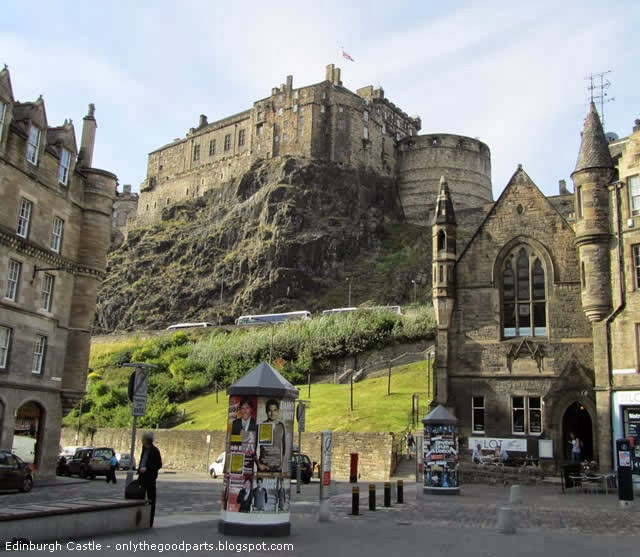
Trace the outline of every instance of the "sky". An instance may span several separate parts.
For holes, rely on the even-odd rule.
[[[74,121],[78,142],[88,103],[95,103],[98,126],[93,165],[115,173],[121,186],[129,183],[136,192],[145,177],[148,152],[185,135],[204,113],[210,122],[246,110],[293,74],[294,88],[323,81],[327,63],[341,66],[343,85],[353,91],[368,84],[383,86],[386,97],[409,114],[422,117],[422,133],[453,133],[481,139],[491,149],[493,194],[497,198],[520,163],[545,195],[558,194],[558,180],[565,179],[570,186],[589,100],[589,75],[606,72],[605,129],[623,137],[631,133],[635,118],[640,118],[640,85],[638,31],[640,4],[637,0],[553,0],[416,1],[390,0],[257,1],[179,0],[41,1],[5,0],[0,28],[0,63],[9,66],[15,99],[25,103],[43,95],[50,127],[70,118]],[[340,46],[354,58],[354,62],[341,58]]]

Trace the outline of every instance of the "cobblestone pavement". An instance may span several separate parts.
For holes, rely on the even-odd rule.
[[[478,485],[462,486],[461,494],[457,496],[422,495],[416,484],[405,480],[405,504],[397,504],[395,494],[391,508],[383,508],[383,485],[377,483],[377,512],[368,511],[368,484],[361,483],[360,516],[351,516],[351,484],[341,483],[336,485],[331,501],[331,513],[333,521],[372,522],[424,525],[435,527],[455,526],[469,528],[496,530],[498,510],[508,505],[511,487]],[[558,531],[604,535],[637,534],[640,530],[640,500],[630,507],[620,508],[616,493],[602,494],[572,493],[562,494],[556,485],[534,486],[521,486],[522,503],[511,506],[517,528],[532,531]],[[221,480],[213,480],[200,473],[166,473],[159,476],[158,489],[157,516],[159,523],[170,524],[173,517],[180,516],[183,523],[189,515],[217,520],[222,484]],[[66,478],[59,478],[45,485],[37,485],[30,494],[0,493],[0,504],[4,506],[69,499],[111,497],[124,492],[124,474],[119,474],[119,481],[115,486],[99,479],[91,481]],[[314,519],[318,513],[318,483],[315,479],[310,485],[301,485],[301,494],[296,494],[295,483],[292,489],[292,524],[297,519]]]

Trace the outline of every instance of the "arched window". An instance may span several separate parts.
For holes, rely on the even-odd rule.
[[[547,336],[545,272],[541,260],[527,247],[521,247],[512,252],[505,260],[502,273],[503,338],[525,336]]]
[[[440,251],[444,250],[446,247],[446,236],[443,230],[440,230],[437,235],[437,250]]]

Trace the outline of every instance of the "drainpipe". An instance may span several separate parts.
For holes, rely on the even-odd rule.
[[[621,180],[617,180],[611,184],[614,195],[615,227],[615,232],[617,241],[619,294],[620,298],[620,302],[618,306],[606,319],[605,323],[608,375],[610,403],[610,424],[612,465],[615,467],[615,452],[613,448],[615,441],[613,438],[614,430],[614,391],[613,372],[612,351],[611,324],[619,314],[623,311],[626,306],[623,239],[622,234],[620,200],[619,190],[625,185]]]

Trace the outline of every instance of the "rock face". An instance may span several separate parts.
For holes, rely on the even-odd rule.
[[[263,313],[322,308],[322,304],[346,305],[346,295],[332,301],[332,289],[346,290],[345,276],[354,276],[356,265],[362,278],[354,288],[360,289],[358,301],[373,300],[377,303],[400,303],[403,296],[408,302],[415,293],[411,280],[430,268],[428,247],[431,230],[413,227],[418,260],[413,256],[413,270],[401,265],[392,265],[383,281],[372,281],[370,290],[366,285],[389,229],[405,222],[394,180],[362,171],[347,170],[333,164],[292,158],[277,158],[256,162],[247,173],[202,197],[167,207],[161,224],[130,231],[126,242],[110,255],[107,278],[99,295],[95,333],[102,333],[143,328],[159,328],[178,321],[230,322],[241,313]],[[430,279],[425,274],[420,281],[428,288]]]

